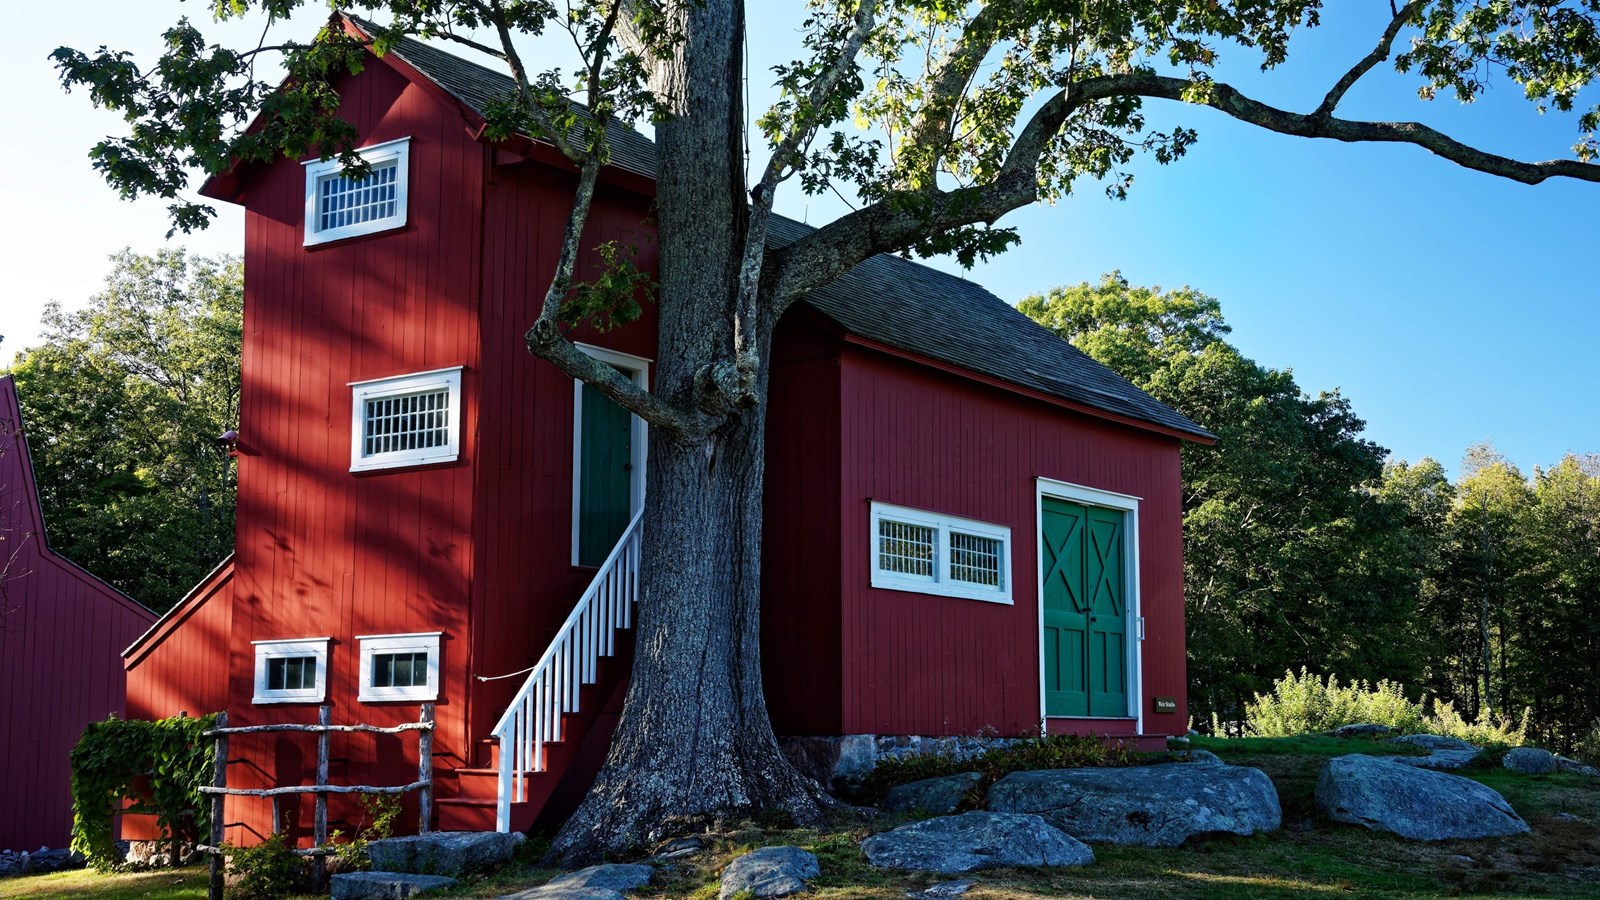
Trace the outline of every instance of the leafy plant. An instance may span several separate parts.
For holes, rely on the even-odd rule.
[[[372,841],[385,839],[393,835],[395,823],[402,809],[400,797],[388,795],[358,795],[358,800],[364,811],[364,824],[351,840],[341,841],[342,832],[337,830],[332,833],[329,848],[343,871],[354,871],[370,869],[371,861],[366,849]]]
[[[1342,686],[1335,674],[1323,678],[1303,668],[1298,675],[1291,670],[1275,683],[1270,694],[1258,694],[1246,706],[1246,727],[1249,734],[1264,737],[1286,737],[1327,731],[1343,725],[1366,723],[1390,726],[1403,733],[1431,733],[1454,737],[1480,745],[1521,746],[1527,743],[1528,711],[1520,721],[1483,714],[1473,722],[1458,714],[1450,701],[1409,700],[1402,685],[1387,681],[1370,684],[1358,680]]]
[[[299,858],[292,852],[285,832],[276,832],[252,848],[228,847],[230,872],[235,876],[225,894],[232,900],[274,900],[297,892],[301,884],[304,870]]]
[[[111,719],[89,724],[70,754],[74,816],[71,846],[98,869],[114,869],[119,863],[112,837],[112,818],[120,812],[154,815],[162,838],[177,859],[179,845],[192,841],[209,830],[209,806],[199,788],[210,783],[213,773],[214,743],[201,735],[215,724],[214,714],[197,718],[179,716],[155,721]],[[121,809],[124,800],[132,801],[128,809]]]

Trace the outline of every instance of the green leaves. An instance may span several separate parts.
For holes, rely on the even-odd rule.
[[[84,854],[95,869],[114,869],[119,863],[112,837],[112,821],[126,799],[132,801],[131,810],[154,815],[164,838],[175,846],[207,835],[209,828],[209,806],[199,788],[212,782],[215,742],[200,735],[215,724],[214,714],[198,718],[176,717],[154,721],[111,719],[89,724],[70,754],[74,811],[71,849]]]
[[[155,610],[166,610],[233,549],[234,498],[231,462],[212,440],[237,425],[243,288],[239,261],[194,259],[179,251],[163,251],[153,256],[119,253],[105,289],[83,311],[68,313],[53,305],[45,315],[43,343],[18,355],[12,367],[27,421],[41,500],[48,515],[52,547]]]

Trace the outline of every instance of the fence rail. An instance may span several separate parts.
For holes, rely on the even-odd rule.
[[[433,784],[431,759],[435,726],[433,703],[421,704],[419,721],[391,727],[331,724],[331,706],[319,706],[318,724],[283,724],[228,727],[226,711],[217,714],[217,725],[203,734],[215,741],[213,784],[199,789],[211,798],[209,844],[201,844],[195,849],[210,854],[208,900],[223,900],[225,857],[224,837],[226,796],[251,796],[273,800],[273,834],[283,830],[281,801],[284,796],[314,795],[313,848],[293,852],[313,858],[313,891],[320,893],[325,886],[328,833],[327,797],[331,794],[396,795],[419,791],[419,834],[429,832],[432,814]],[[317,767],[315,784],[256,789],[227,787],[230,735],[277,733],[286,732],[317,734]],[[393,786],[329,785],[329,736],[334,733],[400,734],[415,731],[419,737],[418,779],[410,784]]]

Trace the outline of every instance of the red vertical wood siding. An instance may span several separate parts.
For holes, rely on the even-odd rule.
[[[840,518],[840,345],[838,337],[800,306],[781,321],[773,344],[767,432],[761,616],[764,689],[775,730],[782,735],[832,735],[842,729],[839,552],[836,524]]]
[[[0,761],[0,849],[35,850],[43,844],[56,849],[67,845],[72,820],[69,753],[87,723],[125,712],[125,678],[117,655],[155,622],[156,615],[49,549],[24,435],[24,424],[12,378],[0,376]]]
[[[573,566],[571,544],[573,465],[574,380],[530,354],[522,337],[537,315],[551,279],[576,184],[575,177],[538,163],[520,161],[508,156],[490,171],[486,198],[483,258],[481,428],[477,465],[475,630],[475,674],[494,676],[524,669],[537,661],[593,575],[593,569]],[[603,185],[596,191],[576,268],[579,278],[591,274],[600,261],[594,247],[608,240],[640,248],[636,263],[648,272],[656,268],[654,229],[648,198]],[[586,326],[572,332],[573,339],[650,360],[656,355],[655,306],[645,303],[640,320],[601,334]],[[483,684],[473,704],[472,731],[485,739],[522,680],[510,678]]]
[[[841,372],[842,481],[840,514],[844,733],[963,734],[993,728],[1006,735],[1028,732],[1041,724],[1035,478],[1042,477],[1142,497],[1139,521],[1141,606],[1148,630],[1143,646],[1144,694],[1179,697],[1177,714],[1154,714],[1144,699],[1147,733],[1181,733],[1186,728],[1179,453],[1179,441],[1059,408],[871,350],[847,345]],[[1012,534],[1013,605],[1007,605],[870,588],[869,504],[874,500],[1010,526]],[[1091,722],[1096,733],[1132,732],[1132,722]]]

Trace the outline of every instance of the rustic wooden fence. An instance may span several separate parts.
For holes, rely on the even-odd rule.
[[[315,795],[313,848],[293,850],[294,854],[313,857],[313,889],[320,892],[326,884],[325,856],[333,852],[328,846],[327,798],[329,794],[402,794],[416,790],[419,794],[419,833],[428,833],[432,814],[433,784],[431,757],[434,734],[434,703],[423,703],[418,721],[391,727],[331,724],[331,706],[320,706],[317,725],[284,724],[228,727],[226,711],[218,713],[215,727],[202,735],[215,740],[214,783],[200,789],[211,797],[209,843],[196,848],[210,855],[208,900],[222,900],[226,858],[224,854],[225,798],[230,795],[270,798],[273,802],[273,832],[283,829],[282,799],[307,793]],[[228,788],[229,735],[271,733],[276,732],[316,733],[317,737],[316,784],[257,789]],[[332,733],[400,734],[413,731],[419,734],[418,780],[409,784],[394,786],[328,785],[329,737]]]

